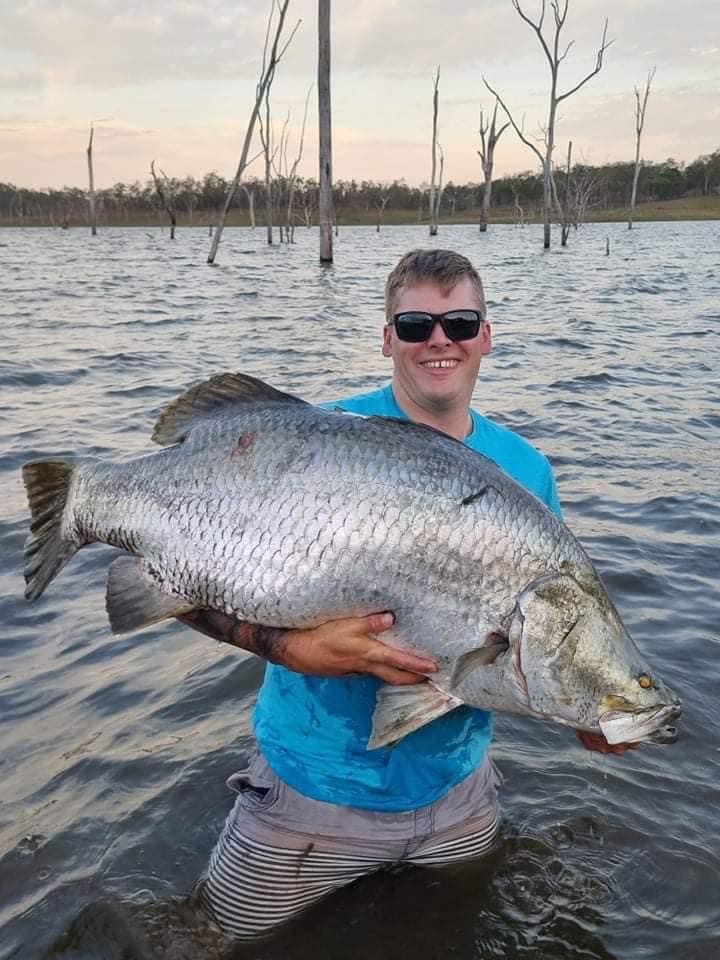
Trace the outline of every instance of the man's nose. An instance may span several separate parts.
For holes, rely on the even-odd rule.
[[[435,321],[434,323],[429,337],[427,343],[431,345],[444,346],[451,342],[439,321]]]

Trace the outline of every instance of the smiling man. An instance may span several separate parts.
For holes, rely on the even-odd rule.
[[[367,749],[377,689],[382,681],[398,685],[420,682],[436,668],[432,661],[384,645],[377,636],[393,624],[392,613],[379,611],[372,616],[331,622],[309,630],[279,630],[241,623],[206,611],[191,618],[195,628],[264,657],[269,662],[254,714],[258,751],[247,767],[227,781],[239,794],[200,886],[202,899],[220,926],[231,935],[245,939],[263,934],[334,890],[370,872],[399,862],[434,868],[482,856],[492,847],[497,831],[497,778],[488,754],[493,722],[489,712],[462,706],[411,733],[391,748]],[[359,414],[409,419],[435,427],[490,457],[559,514],[560,509],[551,468],[543,455],[519,436],[471,409],[470,402],[482,359],[492,348],[481,279],[467,258],[447,250],[417,250],[406,254],[388,277],[382,353],[393,361],[393,381],[382,389],[328,405]]]

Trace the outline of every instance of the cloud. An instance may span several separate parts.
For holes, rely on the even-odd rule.
[[[84,152],[91,119],[112,116],[112,122],[98,125],[96,144],[98,182],[145,179],[151,158],[157,158],[171,174],[233,173],[254,94],[270,0],[34,0],[6,6],[1,24],[0,80],[5,90],[5,116],[0,118],[0,154],[4,177],[30,184],[84,182]],[[483,72],[502,94],[518,120],[525,114],[527,131],[536,131],[547,116],[548,66],[534,32],[518,16],[509,0],[333,0],[333,113],[336,148],[334,171],[338,178],[404,179],[417,183],[429,176],[432,77],[440,64],[440,135],[446,157],[446,179],[478,180],[477,135],[479,108],[492,109],[492,99],[482,85]],[[558,132],[563,141],[570,137],[597,162],[631,156],[633,149],[632,92],[655,63],[658,67],[648,112],[646,155],[661,159],[671,153],[684,160],[715,149],[717,108],[711,92],[720,82],[716,0],[641,0],[570,0],[565,37],[575,41],[561,71],[561,88],[566,90],[592,69],[606,14],[614,41],[600,73],[562,106]],[[317,0],[290,0],[288,26],[300,16],[304,21],[277,73],[273,89],[274,112],[280,124],[289,106],[298,125],[307,88],[315,78]],[[498,172],[536,167],[536,159],[508,130],[498,149]],[[312,95],[303,163],[305,175],[315,175],[315,99]],[[522,0],[529,14],[536,17],[541,0]]]

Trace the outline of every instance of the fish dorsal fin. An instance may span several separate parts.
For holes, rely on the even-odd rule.
[[[249,403],[267,402],[286,403],[306,403],[301,399],[282,392],[254,377],[238,373],[222,373],[195,385],[169,404],[162,412],[154,428],[152,440],[162,446],[182,442],[194,425],[201,420]]]

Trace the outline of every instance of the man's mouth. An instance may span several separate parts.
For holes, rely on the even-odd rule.
[[[432,369],[451,369],[457,366],[460,361],[456,359],[444,359],[442,360],[431,360],[420,363],[422,367]]]

